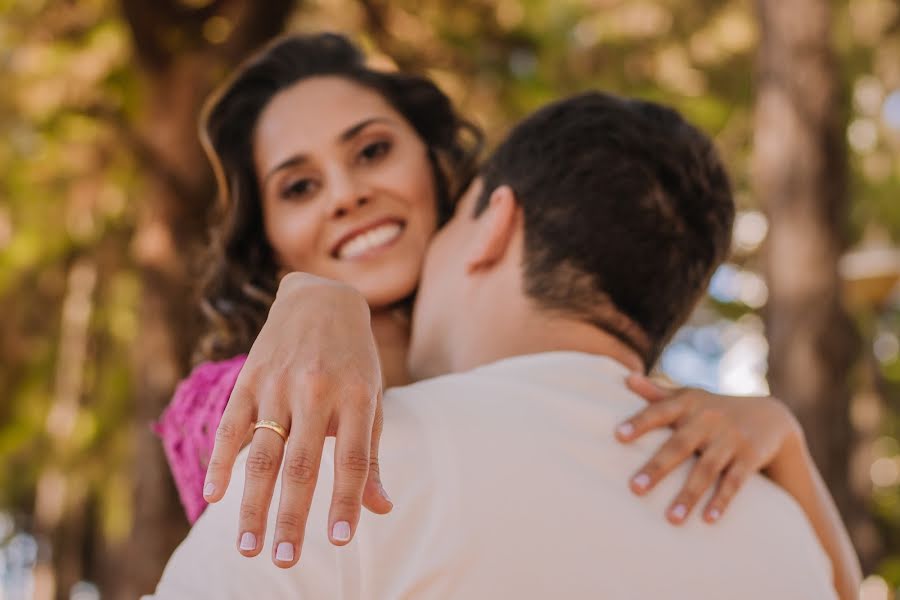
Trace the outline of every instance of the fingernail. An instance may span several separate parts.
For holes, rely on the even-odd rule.
[[[678,504],[671,509],[670,514],[675,520],[681,521],[686,516],[687,512],[687,508],[682,504]]]
[[[249,532],[243,532],[240,542],[240,549],[246,551],[254,550],[256,547],[256,537],[253,533]]]
[[[203,490],[203,495],[206,496],[211,496],[215,491],[216,487],[214,483],[212,482],[207,482],[204,487]]]
[[[630,423],[627,422],[622,424],[617,427],[617,432],[620,436],[625,438],[629,437],[633,434],[634,430],[634,426]]]
[[[650,478],[646,473],[641,473],[633,478],[632,482],[638,489],[643,491],[649,486],[650,482]]]
[[[393,502],[387,493],[383,486],[379,485],[380,494],[393,506]]]
[[[711,509],[708,514],[708,518],[712,521],[716,521],[720,518],[721,514],[721,512],[717,509]]]
[[[292,544],[288,542],[282,542],[277,545],[275,558],[279,561],[285,562],[289,562],[293,560],[294,556],[294,548]]]
[[[350,526],[349,522],[344,521],[340,521],[333,524],[332,534],[332,538],[336,541],[340,541],[342,542],[350,540]]]

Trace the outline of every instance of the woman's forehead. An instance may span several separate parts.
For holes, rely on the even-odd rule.
[[[277,131],[289,127],[300,127],[311,130],[316,129],[341,131],[363,119],[380,116],[392,117],[398,120],[404,119],[378,91],[340,77],[329,76],[305,79],[281,91],[275,95],[261,113],[257,127],[261,132],[267,127],[272,127]]]
[[[267,162],[276,162],[296,153],[314,153],[319,149],[340,145],[343,141],[342,136],[359,124],[368,121],[377,122],[396,129],[412,130],[403,116],[397,112],[381,94],[373,89],[341,77],[330,76],[308,78],[292,85],[275,95],[261,113],[254,132],[254,146]]]

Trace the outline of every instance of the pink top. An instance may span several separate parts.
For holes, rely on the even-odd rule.
[[[197,520],[207,505],[202,493],[207,467],[215,441],[215,433],[241,369],[247,357],[243,354],[223,361],[204,363],[196,367],[188,377],[180,382],[169,405],[153,428],[162,441],[165,453],[177,487],[180,499],[191,525]]]

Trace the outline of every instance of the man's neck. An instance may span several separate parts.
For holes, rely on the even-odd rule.
[[[410,321],[406,310],[402,308],[392,308],[371,312],[371,325],[373,334],[379,354],[385,388],[404,385],[410,383],[407,365],[410,331]]]
[[[512,306],[507,304],[484,320],[482,327],[475,321],[455,340],[450,371],[459,372],[510,357],[556,351],[574,351],[605,356],[615,360],[632,371],[645,371],[645,365],[640,355],[614,336],[586,322],[565,316],[555,315],[534,306],[532,302],[522,298]]]

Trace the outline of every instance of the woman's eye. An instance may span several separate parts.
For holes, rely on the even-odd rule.
[[[365,162],[370,162],[375,160],[386,154],[390,150],[391,146],[390,142],[384,141],[379,141],[366,145],[360,153],[360,158]]]
[[[301,179],[293,182],[286,186],[282,191],[282,197],[287,198],[294,198],[306,195],[314,189],[314,182],[310,179]]]

